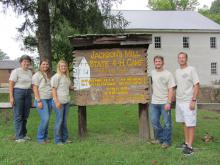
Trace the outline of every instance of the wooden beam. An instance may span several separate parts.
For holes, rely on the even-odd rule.
[[[86,106],[78,106],[78,133],[79,137],[83,137],[87,135],[87,119]]]
[[[142,140],[143,139],[149,140],[150,138],[150,130],[149,121],[150,123],[149,118],[148,109],[149,105],[147,103],[145,104],[141,104],[140,102],[139,107],[139,136]]]

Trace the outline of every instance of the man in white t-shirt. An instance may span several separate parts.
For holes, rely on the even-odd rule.
[[[176,86],[174,78],[170,72],[163,68],[164,64],[164,60],[162,56],[155,56],[154,58],[154,62],[155,70],[152,70],[151,74],[152,78],[152,85],[153,91],[151,103],[150,108],[150,113],[152,125],[154,129],[155,140],[151,143],[161,144],[161,147],[165,149],[169,147],[171,145],[172,141],[172,129],[171,108],[171,103],[173,95],[173,87],[175,87]],[[164,122],[164,126],[163,128],[160,122],[160,118],[162,115]]]
[[[199,80],[198,75],[194,67],[188,66],[187,63],[188,57],[186,53],[181,51],[178,55],[178,62],[180,66],[180,68],[176,70],[175,76],[177,85],[176,94],[176,121],[184,124],[184,130],[185,142],[180,146],[183,148],[183,152],[185,155],[189,155],[193,154],[193,150],[192,145],[194,140],[194,136],[196,124],[197,111],[196,108],[197,98],[199,91]]]

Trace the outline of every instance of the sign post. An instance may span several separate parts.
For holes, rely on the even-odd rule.
[[[78,107],[79,127],[79,137],[85,136],[87,131],[86,120],[86,106],[89,105],[112,104],[139,104],[139,134],[141,138],[149,139],[150,135],[148,109],[148,105],[150,97],[149,94],[149,85],[147,71],[147,51],[148,47],[151,42],[151,35],[147,34],[111,34],[107,35],[85,35],[70,37],[70,40],[75,50],[74,53],[74,67],[73,72],[75,91],[74,103],[80,107]]]

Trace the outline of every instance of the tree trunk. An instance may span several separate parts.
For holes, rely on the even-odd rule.
[[[40,55],[40,59],[47,58],[50,62],[50,68],[52,68],[52,61],[51,44],[50,26],[50,19],[49,10],[48,6],[49,2],[48,0],[38,0],[37,5],[38,3],[38,8],[37,12],[38,16],[38,28],[37,32],[38,46],[38,50]]]

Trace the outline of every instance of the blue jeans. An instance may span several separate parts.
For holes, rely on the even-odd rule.
[[[37,139],[39,143],[46,141],[48,138],[48,128],[49,122],[52,106],[52,99],[41,99],[43,106],[43,108],[41,109],[38,108],[37,105],[38,104],[36,100],[35,101],[34,103],[37,109],[41,119],[41,121],[39,125],[37,135]]]
[[[14,124],[16,135],[16,139],[21,139],[25,137],[27,133],[27,129],[26,126],[27,122],[27,118],[29,117],[30,110],[32,102],[31,89],[24,89],[14,88],[13,97],[14,97],[14,101],[15,103],[13,107],[14,119]]]
[[[151,104],[150,109],[151,122],[154,130],[155,138],[155,139],[160,141],[160,143],[163,143],[171,145],[172,141],[172,125],[171,110],[167,111],[164,110],[164,104]],[[160,121],[160,116],[162,115],[164,123],[164,127],[162,127]]]
[[[55,122],[54,135],[54,139],[56,144],[59,143],[65,143],[67,141],[68,137],[67,121],[67,117],[69,108],[69,103],[64,104],[60,104],[62,105],[61,109],[57,109],[55,105],[54,101],[52,101],[52,105],[55,112],[56,117]]]

